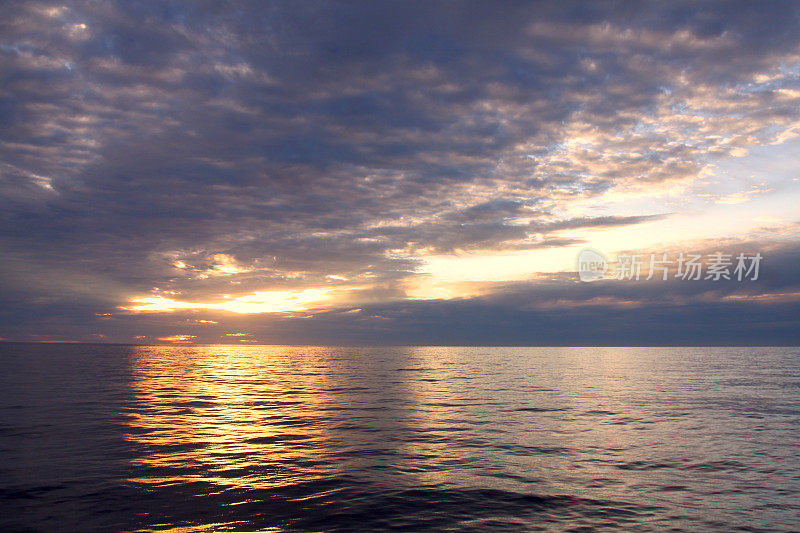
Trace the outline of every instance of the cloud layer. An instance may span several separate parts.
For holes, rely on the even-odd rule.
[[[438,330],[465,332],[512,312],[508,332],[524,331],[543,317],[510,297],[572,301],[596,298],[566,281],[526,281],[512,287],[483,287],[475,299],[415,302],[409,293],[427,256],[559,248],[586,241],[589,230],[639,225],[672,216],[672,209],[640,205],[622,212],[586,209],[620,197],[685,196],[710,177],[715,162],[745,155],[750,147],[777,144],[800,134],[800,13],[789,3],[662,4],[545,3],[495,6],[487,3],[406,3],[70,2],[63,4],[29,2],[7,5],[0,26],[0,204],[4,338],[149,339],[223,332],[213,328],[180,330],[204,308],[215,322],[248,325],[264,341],[275,338],[274,327],[299,333],[280,338],[302,343],[303,320],[282,300],[281,315],[239,317],[202,306],[265,293],[265,302],[326,290],[335,295],[315,317],[314,342],[391,338],[392,342],[432,342]],[[124,310],[134,298],[162,298],[187,304],[177,313],[140,315]],[[366,326],[360,321],[368,306],[379,306],[374,316],[415,317]],[[671,321],[681,324],[696,295],[672,310]],[[646,298],[614,287],[608,298]],[[760,322],[770,324],[777,310],[770,306]],[[770,340],[769,333],[755,332],[753,338]],[[590,323],[593,308],[580,306]],[[602,310],[608,329],[616,323]],[[720,201],[738,202],[734,192]]]

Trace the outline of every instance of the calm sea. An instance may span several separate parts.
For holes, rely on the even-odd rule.
[[[0,531],[266,530],[271,531],[481,531],[594,530],[777,531],[800,530],[800,348],[506,348],[422,347],[360,348],[234,346],[158,347],[8,344],[0,344]]]

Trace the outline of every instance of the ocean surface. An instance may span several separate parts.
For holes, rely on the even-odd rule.
[[[231,346],[165,347],[0,343],[0,531],[388,531],[800,531],[800,348],[518,348],[410,347],[370,348]]]

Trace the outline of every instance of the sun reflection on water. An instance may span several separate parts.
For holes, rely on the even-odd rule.
[[[742,369],[749,352],[672,350],[641,348],[483,348],[423,347],[363,348],[236,346],[136,347],[132,357],[126,437],[127,486],[147,502],[150,515],[139,522],[186,531],[284,528],[292,530],[327,531],[332,520],[352,531],[351,516],[372,521],[373,530],[385,530],[388,523],[410,526],[414,520],[429,520],[431,501],[467,514],[483,504],[482,516],[502,515],[513,523],[528,523],[531,502],[537,502],[541,516],[563,521],[570,513],[582,520],[610,509],[621,511],[618,525],[636,515],[644,522],[659,508],[686,509],[724,483],[734,488],[750,464],[769,465],[747,449],[760,449],[748,437],[769,413],[795,410],[793,397],[782,407],[754,387],[742,401]],[[793,430],[777,421],[772,433],[785,443],[795,442]],[[668,516],[657,529],[679,528],[694,522]],[[745,509],[749,504],[744,493],[735,505]],[[390,513],[394,522],[382,522],[381,513]],[[701,513],[691,520],[715,518]]]
[[[320,417],[319,407],[325,400],[319,392],[325,390],[326,373],[320,371],[312,359],[295,357],[291,348],[275,347],[204,346],[181,348],[152,346],[138,348],[133,364],[133,386],[136,401],[126,437],[143,453],[132,463],[139,475],[128,481],[158,486],[194,482],[209,483],[221,490],[227,487],[268,488],[290,482],[294,476],[323,476],[335,465],[320,465],[315,459],[315,449],[323,446],[326,438],[324,425],[316,423]],[[315,463],[313,471],[295,472],[296,464]],[[301,440],[304,446],[294,445]]]

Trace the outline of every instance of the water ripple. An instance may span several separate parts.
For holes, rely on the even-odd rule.
[[[800,359],[798,349],[475,348],[159,347],[2,345],[0,355],[0,524],[2,531],[253,531],[553,531],[623,530],[628,531],[791,531],[800,529]]]

